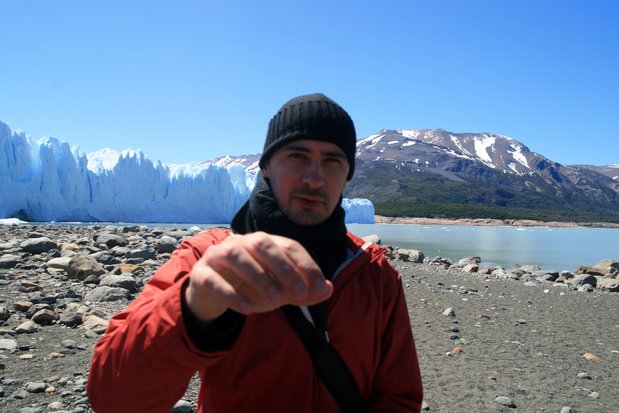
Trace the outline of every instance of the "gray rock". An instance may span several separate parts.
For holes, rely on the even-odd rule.
[[[75,327],[82,324],[82,316],[76,312],[70,311],[71,312],[66,312],[61,315],[58,321],[60,324],[65,325],[69,327]]]
[[[92,275],[99,276],[105,274],[106,272],[103,266],[90,256],[78,254],[72,257],[66,270],[68,278],[82,280],[86,279],[88,276]]]
[[[574,409],[573,408],[568,406],[563,406],[560,412],[561,413],[575,413]]]
[[[144,247],[140,248],[137,248],[129,251],[127,255],[128,258],[140,258],[144,260],[147,260],[152,258],[155,254],[155,249],[151,247]]]
[[[137,283],[135,279],[131,276],[123,275],[107,275],[101,279],[99,283],[100,286],[107,286],[119,288],[123,288],[133,293],[137,292]]]
[[[541,268],[537,265],[522,265],[518,267],[520,268],[519,269],[525,272],[532,273],[534,273],[541,270]]]
[[[27,398],[29,394],[26,390],[22,389],[19,389],[12,393],[11,397],[19,400]],[[19,410],[19,413],[29,413],[33,412],[32,408],[24,408]],[[44,413],[40,410],[36,412],[39,413]],[[30,410],[25,410],[25,409],[29,409]]]
[[[48,386],[46,383],[40,382],[28,382],[30,383],[26,383],[25,388],[27,392],[32,393],[43,393]]]
[[[175,251],[178,246],[178,242],[175,238],[165,235],[164,235],[155,242],[155,250],[159,253],[171,253]]]
[[[566,271],[561,271],[560,275],[559,276],[555,281],[557,283],[565,283],[574,278],[575,278],[575,276],[572,272]]]
[[[582,372],[580,373],[578,373],[577,377],[581,379],[592,380],[592,378],[588,373]]]
[[[66,339],[61,342],[61,347],[66,349],[70,349],[73,350],[78,348],[78,343],[74,340]]]
[[[24,263],[24,262],[23,258],[17,255],[9,254],[5,254],[1,256],[0,257],[0,269],[8,269],[13,268],[19,264]]]
[[[546,273],[541,275],[537,277],[537,280],[541,282],[554,282],[559,278],[559,274],[555,272],[553,273]]]
[[[496,403],[497,403],[503,406],[511,408],[517,408],[516,404],[514,400],[508,397],[504,396],[499,396],[495,398]]]
[[[11,313],[4,305],[0,306],[0,319],[1,321],[5,321],[9,319],[11,315]]]
[[[455,264],[454,265],[458,267],[463,267],[467,265],[474,264],[479,265],[481,262],[481,257],[475,256],[469,256],[471,257],[466,257],[461,259]]]
[[[594,265],[595,268],[603,268],[610,267],[619,270],[619,262],[616,261],[612,259],[603,259]]]
[[[455,311],[450,307],[450,308],[445,309],[442,313],[442,315],[451,317],[455,317],[456,315]]]
[[[463,272],[472,273],[478,272],[479,268],[479,265],[474,263],[469,263],[462,267],[462,270]]]
[[[52,308],[49,304],[43,303],[39,303],[32,305],[26,312],[26,316],[31,319],[38,311],[46,309],[51,310]]]
[[[46,266],[49,268],[54,268],[64,270],[65,270],[65,272],[69,265],[70,260],[71,262],[71,257],[67,256],[63,256],[61,257],[53,258],[48,261],[47,260]]]
[[[47,405],[47,409],[52,411],[56,411],[58,413],[63,413],[59,410],[64,409],[64,407],[65,407],[63,403],[59,401],[54,401],[56,402],[52,402]]]
[[[600,282],[599,287],[600,289],[605,290],[611,292],[619,292],[619,279],[604,279]]]
[[[192,236],[195,234],[191,231],[181,230],[173,230],[169,231],[166,231],[162,234],[173,238],[177,240],[181,240],[188,237]]]
[[[59,319],[58,315],[55,311],[48,309],[44,309],[39,311],[33,315],[32,320],[39,325],[47,326],[52,324]]]
[[[396,257],[400,260],[406,262],[421,263],[425,259],[423,252],[419,251],[420,250],[409,249],[398,248],[396,251]]]
[[[587,284],[591,285],[592,287],[596,287],[597,285],[597,279],[594,275],[588,274],[583,274],[567,281],[568,283],[573,285],[577,287]]]
[[[95,288],[87,293],[85,299],[92,302],[108,302],[129,299],[130,297],[130,293],[127,289],[114,287],[105,286],[101,286]]]
[[[37,325],[31,320],[27,320],[14,329],[17,334],[29,334],[34,333],[39,330],[38,329]]]
[[[595,289],[592,285],[588,284],[584,284],[580,286],[576,289],[580,292],[591,292],[595,291]]]
[[[105,245],[109,250],[117,246],[123,246],[123,247],[128,245],[128,241],[123,237],[119,235],[106,232],[103,232],[95,235],[95,241],[97,245]]]
[[[0,350],[6,350],[11,351],[16,350],[18,345],[16,341],[12,339],[0,338]]]
[[[32,238],[28,239],[24,241],[20,244],[20,248],[24,251],[29,253],[36,254],[47,252],[53,249],[58,249],[58,244],[47,237],[43,236],[44,237]]]
[[[84,328],[97,334],[103,334],[108,325],[108,321],[102,318],[95,315],[90,315],[85,318],[83,326]]]
[[[505,274],[505,278],[510,279],[516,280],[520,280],[520,279],[524,273],[516,270],[515,271],[511,271]]]
[[[102,251],[92,254],[91,253],[91,257],[95,259],[98,262],[104,265],[113,265],[118,264],[122,261],[108,251]]]

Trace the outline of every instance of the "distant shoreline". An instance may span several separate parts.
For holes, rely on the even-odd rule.
[[[410,217],[388,217],[375,215],[375,223],[378,224],[384,223],[389,224],[408,224],[431,225],[453,225],[476,226],[513,226],[536,227],[563,227],[570,228],[574,227],[609,228],[619,228],[619,223],[593,222],[566,222],[552,221],[522,220],[508,219],[504,220],[494,219],[472,219],[464,218],[458,219],[436,218]]]

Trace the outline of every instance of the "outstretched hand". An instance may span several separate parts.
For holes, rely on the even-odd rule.
[[[228,308],[243,314],[267,312],[287,304],[302,305],[312,305],[323,301],[330,297],[333,291],[332,283],[326,280],[318,266],[301,244],[291,239],[261,232],[242,235],[231,235],[222,243],[209,247],[201,258],[194,266],[189,275],[189,285],[185,292],[185,296],[188,307],[197,318],[205,322],[211,321],[223,314]]]

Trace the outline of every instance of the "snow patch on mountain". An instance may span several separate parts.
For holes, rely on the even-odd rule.
[[[488,153],[488,149],[493,150],[493,146],[496,140],[494,137],[483,134],[481,139],[474,139],[475,154],[488,166],[492,168],[496,168],[496,164],[495,166],[492,159]]]

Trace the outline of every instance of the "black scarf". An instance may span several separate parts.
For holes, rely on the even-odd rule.
[[[260,174],[257,183],[249,199],[237,213],[231,223],[231,227],[234,232],[242,234],[258,231],[263,231],[271,234],[283,236],[296,240],[303,246],[318,265],[327,279],[332,279],[334,273],[347,256],[347,232],[345,224],[345,213],[341,205],[341,200],[330,217],[321,224],[310,226],[299,225],[289,220],[283,213],[276,202],[269,184]],[[308,307],[316,326],[326,340],[328,340],[327,325],[327,301]]]
[[[274,197],[268,181],[260,175],[249,199],[237,213],[231,223],[231,227],[234,232],[242,234],[260,231],[293,239],[300,243],[309,253],[319,266],[327,279],[331,279],[335,271],[346,258],[347,250],[347,232],[345,224],[345,213],[340,202],[330,217],[321,224],[311,226],[299,225],[289,220],[280,209]]]

